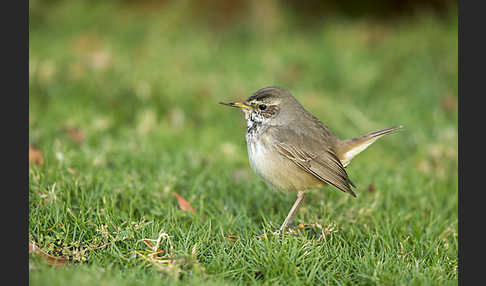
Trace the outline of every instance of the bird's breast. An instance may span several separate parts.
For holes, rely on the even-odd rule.
[[[321,188],[324,184],[316,178],[299,167],[290,160],[280,154],[275,147],[271,136],[262,131],[253,133],[247,133],[246,137],[250,167],[254,170],[254,172],[266,182],[272,188],[284,191],[302,191],[314,188]]]

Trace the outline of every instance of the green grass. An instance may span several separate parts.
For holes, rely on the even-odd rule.
[[[428,15],[392,23],[383,23],[334,19],[324,26],[301,31],[281,19],[274,26],[238,24],[225,30],[215,30],[192,22],[180,13],[186,8],[183,4],[154,13],[105,4],[91,7],[70,2],[51,7],[46,15],[31,17],[29,41],[29,141],[43,152],[44,164],[29,166],[29,239],[50,254],[69,258],[70,262],[58,267],[50,266],[36,255],[30,255],[30,285],[167,285],[301,284],[351,285],[457,285],[457,19],[439,20]],[[280,227],[296,195],[270,191],[249,168],[244,138],[245,126],[240,112],[220,106],[218,102],[245,98],[258,89],[270,85],[279,85],[289,89],[302,104],[341,137],[350,137],[398,124],[405,125],[404,131],[381,139],[355,159],[346,170],[356,186],[357,199],[330,187],[309,194],[296,218],[297,223],[319,224],[291,235],[263,238],[257,237]],[[160,248],[166,251],[159,258],[172,258],[161,263],[146,260],[151,251],[143,240],[155,240],[160,237]],[[173,191],[188,199],[196,213],[180,211]],[[83,133],[85,139],[78,145],[65,130],[75,127]]]

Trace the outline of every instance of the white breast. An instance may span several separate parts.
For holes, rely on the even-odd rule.
[[[311,187],[322,186],[321,182],[311,175],[303,171],[291,161],[284,157],[274,148],[267,135],[265,136],[266,128],[251,120],[247,120],[248,128],[246,136],[248,154],[250,166],[257,175],[265,181],[270,188],[285,191],[297,191],[306,190]]]
[[[263,130],[259,130],[256,132],[249,132],[246,136],[248,153],[250,166],[256,174],[266,182],[270,188],[285,191],[304,191],[309,189],[322,187],[324,183],[298,167],[290,160],[279,154],[265,135]]]
[[[276,150],[273,150],[270,144],[265,140],[265,136],[258,136],[261,134],[249,133],[247,136],[247,146],[250,166],[257,175],[264,180],[269,187],[275,189],[280,189],[282,190],[289,189],[287,182],[288,176],[292,176],[291,168],[295,168],[288,165],[293,165],[290,161],[284,160],[277,154],[270,154]],[[250,137],[259,137],[257,138],[252,138]]]
[[[247,138],[247,146],[250,166],[254,171],[256,173],[260,176],[263,177],[263,170],[265,170],[265,158],[267,151],[266,149],[265,151],[265,146],[262,144],[257,144],[253,143],[256,141],[249,139],[251,138]],[[247,137],[252,137],[252,135],[248,133]]]

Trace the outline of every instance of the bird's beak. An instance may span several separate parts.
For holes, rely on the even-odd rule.
[[[253,107],[244,103],[234,102],[236,103],[226,103],[220,102],[220,104],[227,105],[227,106],[241,108],[250,110],[254,109]]]

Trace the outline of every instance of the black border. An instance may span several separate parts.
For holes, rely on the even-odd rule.
[[[483,2],[461,0],[458,4],[459,19],[458,24],[458,104],[459,111],[458,124],[458,219],[458,279],[459,285],[479,285],[484,284],[485,264],[484,238],[482,234],[485,225],[483,219],[486,215],[483,211],[485,202],[479,197],[484,191],[484,187],[480,183],[475,185],[474,179],[479,179],[485,175],[481,166],[475,168],[474,163],[481,163],[485,148],[482,136],[485,132],[483,110],[484,106],[479,101],[485,92],[485,72],[486,64],[484,57],[486,46],[484,39],[484,8],[474,4],[479,4]],[[477,99],[478,103],[474,104],[473,99]]]
[[[1,121],[3,126],[1,140],[3,153],[5,156],[2,160],[3,166],[2,170],[1,201],[3,205],[0,212],[2,222],[1,231],[2,244],[1,245],[3,262],[2,273],[2,281],[14,281],[13,283],[3,282],[7,284],[24,285],[29,285],[28,225],[29,221],[29,175],[28,148],[29,129],[28,113],[29,107],[28,94],[29,86],[28,82],[29,60],[29,8],[29,1],[12,1],[3,7],[0,23],[2,30],[2,41],[1,48],[3,76],[1,93],[2,104]]]

